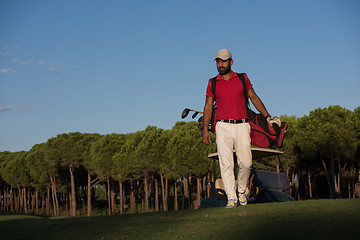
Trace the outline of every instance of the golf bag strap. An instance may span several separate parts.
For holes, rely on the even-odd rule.
[[[244,90],[244,94],[245,100],[246,108],[249,108],[249,104],[248,93],[247,88],[246,81],[245,77],[243,73],[237,73],[237,74],[243,85]]]
[[[211,83],[212,92],[214,97],[214,102],[216,98],[215,96],[215,93],[217,81],[217,77],[213,77],[215,78],[212,78]]]

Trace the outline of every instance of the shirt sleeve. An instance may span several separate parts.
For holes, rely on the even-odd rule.
[[[253,86],[248,77],[246,73],[243,73],[245,77],[246,82],[247,90],[250,90]]]

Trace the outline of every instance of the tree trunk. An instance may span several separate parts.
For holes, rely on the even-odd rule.
[[[211,180],[211,175],[209,172],[207,175],[207,182],[206,186],[207,190],[207,198],[210,198],[211,184],[210,186]]]
[[[339,172],[340,181],[342,185],[339,190],[339,193],[341,197],[346,197],[346,190],[348,186],[347,182],[351,179],[350,174],[348,178],[347,176],[346,169],[346,162],[341,168],[340,160],[338,160]],[[341,188],[343,189],[341,194]],[[346,181],[347,179],[348,181]]]
[[[195,209],[198,209],[200,205],[201,199],[201,184],[200,177],[197,177],[197,196]]]
[[[299,187],[300,177],[296,174],[294,181],[295,185],[295,192],[294,190],[295,198],[296,196],[298,200],[300,200]]]
[[[73,164],[70,164],[69,167],[70,176],[71,184],[71,195],[70,212],[70,216],[72,217],[76,217],[76,208],[77,210],[76,203],[75,185],[74,175],[73,172]]]
[[[34,212],[35,208],[35,206],[36,202],[35,204],[36,199],[35,192],[33,191],[30,192],[30,189],[29,192],[31,195],[31,212],[34,213],[35,211]]]
[[[286,171],[286,175],[288,179],[289,177],[290,167],[287,167]]]
[[[156,177],[155,176],[155,181],[154,186],[155,184],[154,188],[155,186],[155,211],[158,212],[159,210],[159,200],[158,185],[158,181]]]
[[[4,209],[6,202],[5,195],[6,197],[5,192],[5,182],[0,182],[0,211],[4,211],[6,209]],[[2,202],[1,200],[2,198]]]
[[[91,176],[89,172],[88,171],[88,176],[87,191],[87,216],[89,216],[90,218],[92,211],[91,195]]]
[[[22,210],[24,213],[28,213],[28,205],[27,205],[29,198],[27,196],[27,192],[26,187],[22,187],[22,199],[21,199],[23,206]]]
[[[351,179],[349,179],[348,184],[348,199],[352,198],[351,197]]]
[[[339,173],[335,175],[334,178],[334,183],[335,193],[337,197],[339,197],[340,191],[340,175]]]
[[[154,175],[152,174],[150,179],[148,179],[148,195],[150,196],[148,196],[150,200],[149,201],[149,212],[153,212],[154,210],[153,204],[151,203],[154,203],[154,197],[152,193],[153,187],[153,181],[152,181],[154,177]]]
[[[8,201],[8,209],[10,209],[10,211],[14,211],[13,204],[12,190],[12,186],[11,185],[9,186],[8,187],[7,193],[9,194]]]
[[[163,207],[163,211],[168,211],[168,207],[167,200],[168,198],[167,193],[168,181],[167,177],[164,184],[164,178],[162,174],[163,173],[160,173],[160,177],[162,190],[162,197]]]
[[[87,208],[88,210],[87,205],[88,203],[87,198],[88,194],[87,189],[87,185],[82,194],[82,197],[80,198],[80,203],[82,203],[82,206],[83,212],[86,212],[86,217],[87,215]],[[81,198],[84,200],[81,201]]]
[[[46,191],[42,191],[42,192],[41,196],[42,194],[41,201],[41,207],[42,209],[46,209]]]
[[[161,191],[162,205],[162,209],[164,212],[164,204],[165,206],[164,201],[164,194],[165,190],[164,186],[164,182],[162,173],[160,173],[160,177]]]
[[[142,213],[146,212],[145,211],[144,207],[145,208],[144,198],[145,197],[141,196],[141,203]]]
[[[132,179],[130,181],[131,186],[130,199],[130,203],[131,211],[132,213],[136,213],[136,207],[135,192],[135,188],[134,183],[135,185],[135,181],[136,180]]]
[[[312,196],[312,188],[311,179],[311,175],[309,171],[307,174],[308,175],[308,179],[309,191],[309,195],[310,199],[314,198]]]
[[[51,195],[53,207],[53,215],[56,216],[57,216],[56,213],[56,208],[54,196],[55,196],[54,191],[56,191],[56,187],[54,185],[52,175],[50,175],[51,189]],[[48,203],[48,207],[50,210],[50,195],[48,201],[47,205]],[[50,192],[47,193],[50,194]]]
[[[92,188],[94,188],[97,184],[106,180],[106,178],[100,179],[97,177],[93,180],[91,180],[91,176],[90,172],[88,172],[88,176],[87,193],[87,216],[91,216],[92,210],[91,196],[92,194]]]
[[[69,204],[70,200],[70,192],[68,191],[64,193],[65,195],[65,215],[69,217],[70,217],[70,202]]]
[[[46,215],[50,215],[50,186],[48,186],[47,189],[46,204]]]
[[[332,187],[331,185],[329,176],[328,171],[326,167],[325,161],[324,161],[322,157],[321,158],[322,164],[325,171],[326,176],[329,190],[329,198],[333,198],[333,194]]]
[[[169,180],[166,176],[165,181],[165,200],[166,206],[165,211],[168,211],[168,195],[169,185],[168,187],[169,183]]]
[[[116,212],[116,203],[115,199],[116,195],[115,191],[112,189],[111,190],[111,211],[112,213]]]
[[[54,178],[54,184],[55,188],[53,193],[54,195],[55,206],[57,215],[58,216],[60,215],[59,208],[59,204],[57,194],[57,189],[55,179],[55,175]]]
[[[7,199],[7,210],[13,211],[12,208],[12,199],[11,201],[12,195],[11,190],[11,186],[7,186],[7,193],[6,191]]]
[[[16,194],[16,199],[15,197],[16,201],[16,212],[21,212],[22,206],[22,192],[20,188],[18,187],[15,192]]]
[[[203,177],[202,178],[202,191],[206,191],[207,190],[206,185],[206,176],[205,176]]]
[[[38,214],[39,214],[39,193],[38,189],[36,189],[35,194],[35,213]]]
[[[149,201],[148,185],[148,178],[147,174],[148,175],[147,171],[145,171],[144,178],[144,196],[145,194],[144,199],[144,212],[148,212],[149,210],[149,203],[148,199]]]
[[[112,214],[111,209],[111,197],[110,184],[110,180],[108,176],[107,179],[107,194],[108,210],[108,215],[111,215]]]
[[[19,203],[19,192],[14,189],[13,194],[14,194],[13,199],[14,197],[14,204],[15,212],[19,212],[19,206],[20,208]]]
[[[189,192],[189,188],[188,179],[185,175],[183,175],[183,179],[184,183],[183,182],[184,190],[184,197],[188,199],[190,198]]]
[[[175,178],[174,185],[174,210],[177,211],[178,211],[178,203],[177,188],[177,183]]]
[[[330,164],[330,168],[331,180],[332,196],[331,198],[336,198],[337,196],[335,188],[335,159],[331,159]]]
[[[7,185],[5,182],[3,185],[3,205],[1,209],[1,210],[6,211],[7,211]]]
[[[294,191],[294,184],[295,172],[295,170],[292,174],[290,185],[290,195],[294,197],[293,193]]]
[[[56,180],[55,176],[49,173],[50,180],[51,184],[52,196],[54,212],[54,216],[59,216],[59,206],[57,198],[57,193]]]
[[[23,193],[22,195],[23,192],[18,183],[17,186],[18,194],[17,198],[18,200],[18,204],[17,211],[19,212],[23,211],[23,196],[22,198]]]
[[[123,186],[122,179],[120,174],[118,174],[119,182],[119,205],[120,211],[119,209],[120,214],[123,214],[124,206],[123,191]]]

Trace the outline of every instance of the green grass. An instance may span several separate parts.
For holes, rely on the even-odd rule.
[[[25,215],[0,215],[0,239],[7,239],[105,239],[162,239],[239,239],[243,240],[250,239],[286,239],[290,240],[297,239],[305,240],[312,239],[360,239],[360,199],[352,200],[318,200],[250,205],[233,209],[215,208],[174,212],[164,212],[141,214],[133,214],[110,216],[102,216],[75,218],[53,218]]]

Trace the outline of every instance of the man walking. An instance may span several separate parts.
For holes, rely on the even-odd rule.
[[[207,145],[211,144],[211,139],[208,127],[211,118],[213,102],[215,98],[217,106],[217,114],[216,135],[216,140],[220,166],[221,174],[228,200],[226,208],[230,208],[237,207],[239,201],[241,205],[246,205],[247,201],[245,193],[252,163],[250,131],[250,124],[248,123],[244,91],[248,91],[248,95],[256,109],[266,118],[269,124],[281,124],[279,119],[271,117],[263,103],[254,90],[250,81],[244,72],[247,89],[244,89],[243,85],[237,74],[230,69],[233,64],[232,56],[229,50],[225,49],[220,49],[215,58],[217,69],[219,73],[216,78],[216,82],[215,96],[212,91],[211,78],[209,81],[206,92],[206,100],[204,110],[203,142]],[[236,186],[234,172],[233,148],[235,148],[239,169],[237,188],[238,196],[236,192]]]

